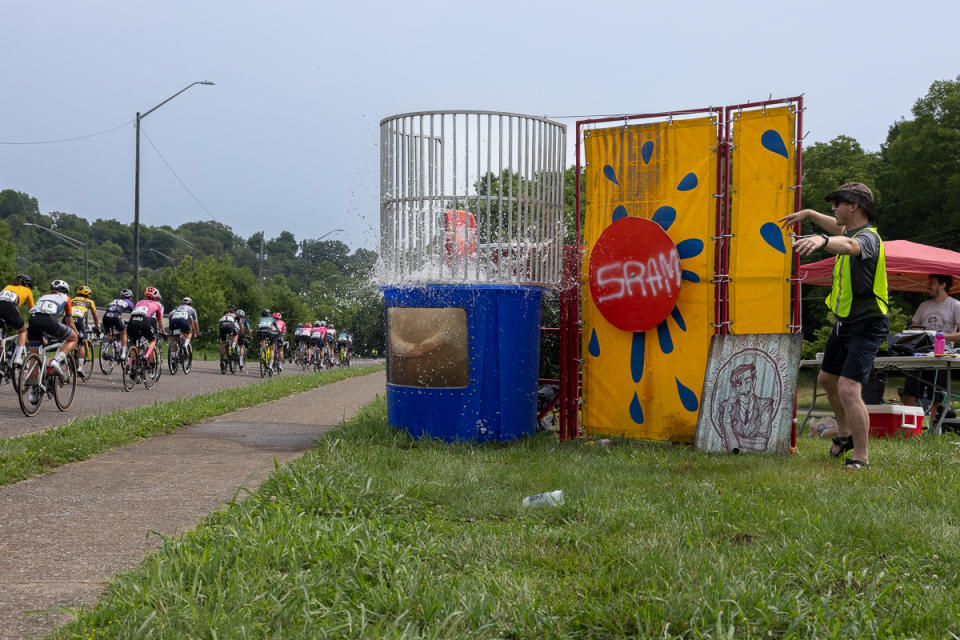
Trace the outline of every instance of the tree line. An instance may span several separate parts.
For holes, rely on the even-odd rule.
[[[281,312],[290,329],[299,323],[325,320],[352,334],[358,353],[384,353],[383,303],[372,281],[377,252],[361,248],[352,251],[339,240],[298,239],[288,230],[269,240],[260,232],[246,239],[234,234],[230,227],[214,221],[189,222],[178,227],[140,225],[140,284],[159,287],[168,310],[184,296],[192,297],[201,320],[202,344],[217,342],[217,322],[227,304],[234,304],[246,311],[253,324],[263,308]],[[0,275],[7,284],[16,273],[29,273],[38,292],[44,292],[50,281],[58,278],[66,280],[74,291],[86,278],[99,308],[117,296],[120,289],[133,286],[133,225],[105,218],[93,221],[65,212],[40,213],[38,199],[9,188],[0,192]],[[41,225],[87,245],[86,265],[83,250],[43,229],[29,225]]]

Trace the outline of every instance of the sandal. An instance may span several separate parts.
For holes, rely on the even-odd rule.
[[[835,436],[833,439],[833,444],[829,451],[829,456],[837,458],[847,451],[854,449],[853,439],[852,435],[848,436]]]
[[[863,461],[856,459],[851,458],[845,461],[845,469],[852,471],[860,470],[866,468],[870,466],[868,462]]]

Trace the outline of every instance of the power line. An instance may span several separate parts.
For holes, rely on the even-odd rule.
[[[193,199],[212,219],[221,224],[225,224],[210,212],[181,179],[166,160],[144,129],[141,122],[141,131],[144,136],[168,169],[184,189]]]
[[[74,141],[86,139],[106,134],[129,125],[135,121],[131,120],[103,131],[87,135],[68,138],[55,140],[37,141],[0,141],[1,145],[31,145],[54,144]]]

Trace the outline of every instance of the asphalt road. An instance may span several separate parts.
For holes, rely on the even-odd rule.
[[[218,362],[194,361],[191,373],[187,376],[181,372],[171,376],[165,365],[162,377],[150,391],[141,384],[129,392],[123,390],[120,368],[115,368],[110,376],[104,376],[95,364],[91,381],[79,383],[76,398],[67,413],[59,411],[51,398],[45,398],[39,412],[32,418],[26,417],[21,410],[13,386],[9,384],[0,387],[0,438],[13,437],[41,432],[48,428],[65,423],[75,418],[109,413],[113,411],[177,399],[255,383],[261,380],[256,362],[242,373],[221,375]],[[383,361],[354,359],[352,367],[365,366]],[[288,364],[284,369],[283,376],[297,375],[301,370]]]

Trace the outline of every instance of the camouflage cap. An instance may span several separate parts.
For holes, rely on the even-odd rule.
[[[873,220],[877,212],[873,194],[870,188],[863,183],[855,182],[850,182],[842,185],[836,190],[826,196],[825,200],[829,202],[835,202],[839,200],[853,203],[859,205],[864,211],[869,219]]]

